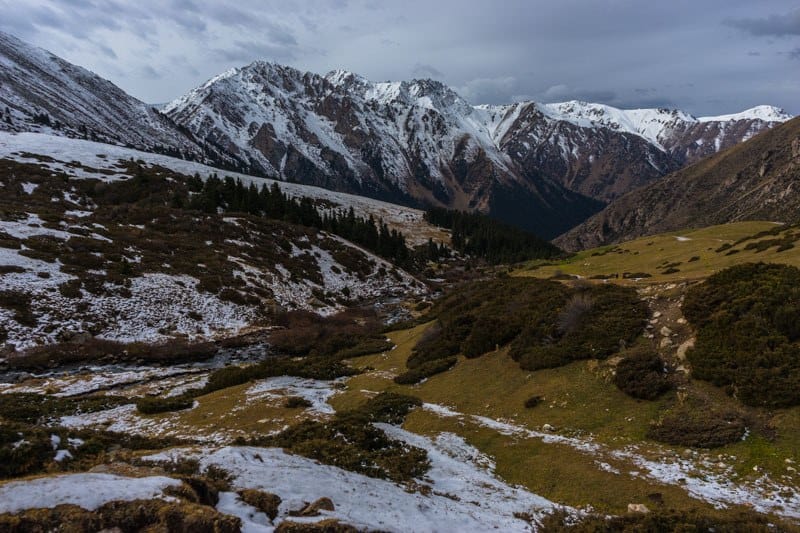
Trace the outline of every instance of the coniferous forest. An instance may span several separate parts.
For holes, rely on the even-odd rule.
[[[535,259],[543,259],[562,255],[562,250],[531,233],[481,214],[438,208],[430,208],[425,215],[425,219],[431,223],[452,231],[452,245],[454,249],[464,254],[485,259],[489,264],[512,263]]]

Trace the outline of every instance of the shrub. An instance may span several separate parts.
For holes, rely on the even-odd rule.
[[[574,332],[579,326],[583,318],[592,308],[594,302],[588,294],[582,293],[577,293],[570,298],[559,314],[557,320],[557,328],[559,333],[563,335]]]
[[[624,272],[623,275],[623,279],[631,279],[644,278],[648,278],[652,277],[652,275],[646,272]]]
[[[526,370],[533,370],[558,367],[575,360],[591,358],[604,359],[635,341],[641,332],[647,316],[647,305],[640,300],[634,289],[608,284],[610,285],[595,285],[585,290],[587,296],[594,301],[589,310],[582,310],[580,317],[571,317],[570,331],[560,331],[555,320],[528,324],[522,334],[511,343],[510,354]]]
[[[399,375],[394,378],[394,382],[398,384],[415,384],[430,376],[447,371],[455,365],[457,361],[457,357],[449,357],[426,362]]]
[[[692,365],[693,376],[727,388],[746,404],[755,406],[776,407],[800,405],[800,335],[800,269],[790,266],[759,263],[734,266],[712,275],[704,283],[691,288],[687,293],[683,307],[684,314],[698,332],[695,347],[687,352],[687,357]]]
[[[618,388],[625,393],[637,399],[654,400],[670,389],[671,385],[667,377],[664,363],[656,353],[650,349],[642,348],[630,352],[617,364],[614,381]]]
[[[541,404],[544,399],[541,395],[535,395],[530,397],[525,401],[524,406],[527,408],[533,408]]]
[[[342,363],[337,357],[325,357],[309,356],[302,359],[280,358],[271,358],[261,363],[244,367],[233,365],[216,370],[209,377],[208,383],[204,386],[201,393],[203,394],[243,384],[253,380],[279,376],[294,376],[312,379],[329,380],[358,373],[358,371]]]
[[[775,519],[752,511],[728,511],[723,514],[708,514],[704,511],[695,510],[683,511],[657,509],[647,513],[630,513],[620,516],[585,515],[577,519],[572,515],[563,511],[556,511],[543,517],[538,524],[538,531],[545,533],[641,532],[706,532],[715,531],[732,533],[736,532],[769,533],[775,531],[791,531],[782,524],[775,527]]]
[[[32,304],[30,295],[21,291],[4,290],[0,292],[0,307],[4,307],[14,312],[13,319],[23,326],[33,327],[37,325],[37,320],[32,311]]]
[[[389,438],[385,433],[373,424],[379,422],[400,425],[412,407],[421,405],[420,399],[392,393],[381,393],[354,410],[337,413],[333,420],[324,422],[314,421],[304,421],[275,436],[264,437],[252,440],[254,445],[280,446],[295,454],[311,458],[324,463],[373,477],[389,479],[398,482],[407,482],[424,475],[429,466],[427,453],[423,450]]]
[[[674,408],[667,412],[659,422],[650,427],[647,434],[648,438],[668,444],[704,448],[714,448],[737,442],[744,436],[746,429],[745,422],[737,412],[721,410],[704,404],[699,405],[682,405]]]
[[[235,533],[241,531],[241,519],[221,513],[209,506],[177,501],[167,501],[157,498],[150,500],[113,501],[101,506],[95,510],[89,511],[74,505],[62,504],[50,509],[29,509],[16,514],[6,513],[0,515],[0,530],[12,533],[19,533],[31,531],[93,531],[110,530],[133,531],[187,531],[229,533]]]
[[[136,405],[138,411],[144,414],[155,414],[182,410],[191,408],[194,404],[193,398],[184,395],[172,397],[145,397],[137,400]]]
[[[0,395],[0,416],[6,420],[33,423],[44,418],[52,418],[79,413],[89,413],[113,408],[122,405],[132,403],[130,399],[112,396],[89,396],[78,398],[70,398],[32,393],[7,393]]]
[[[237,492],[237,494],[242,501],[264,513],[272,520],[277,517],[281,498],[277,495],[253,489],[245,489]]]
[[[436,303],[430,313],[437,321],[418,342],[406,364],[411,370],[429,362],[448,358],[461,353],[469,357],[475,357],[501,346],[508,345],[510,354],[526,370],[561,366],[576,359],[605,358],[635,340],[641,332],[646,319],[647,309],[634,289],[613,285],[588,284],[571,287],[552,281],[529,278],[510,278],[470,283],[458,287]]]
[[[312,402],[305,398],[298,396],[291,396],[286,399],[284,406],[287,408],[307,408],[313,406]]]

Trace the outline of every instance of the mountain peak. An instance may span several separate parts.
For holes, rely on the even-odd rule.
[[[324,77],[328,82],[337,87],[348,87],[373,85],[370,81],[364,77],[351,71],[340,69],[336,69],[327,73]]]
[[[738,113],[715,116],[698,117],[699,122],[726,121],[749,120],[761,120],[765,122],[785,122],[793,117],[783,109],[775,106],[767,105],[759,105],[745,110]]]

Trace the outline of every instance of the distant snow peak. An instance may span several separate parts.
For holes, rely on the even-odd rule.
[[[742,120],[760,120],[766,122],[783,122],[793,118],[784,109],[769,105],[759,105],[738,113],[723,115],[701,117],[697,119],[701,122],[730,122]]]

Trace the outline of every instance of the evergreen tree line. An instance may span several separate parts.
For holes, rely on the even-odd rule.
[[[545,259],[564,254],[559,248],[529,232],[493,219],[483,214],[437,208],[430,208],[425,215],[425,219],[432,224],[451,230],[452,234],[452,248],[462,253],[484,259],[490,264],[511,263],[535,259]]]
[[[341,237],[362,247],[402,268],[412,269],[430,259],[437,259],[449,252],[445,247],[431,242],[415,251],[408,248],[404,236],[381,221],[376,222],[372,217],[357,216],[352,208],[331,212],[321,212],[310,197],[292,198],[284,194],[276,182],[269,187],[264,184],[259,188],[254,184],[245,185],[241,180],[228,177],[221,179],[214,175],[203,181],[196,175],[188,181],[189,190],[193,193],[188,200],[188,205],[184,205],[184,200],[177,195],[173,201],[175,207],[186,207],[209,213],[228,212],[240,212],[318,229]]]

